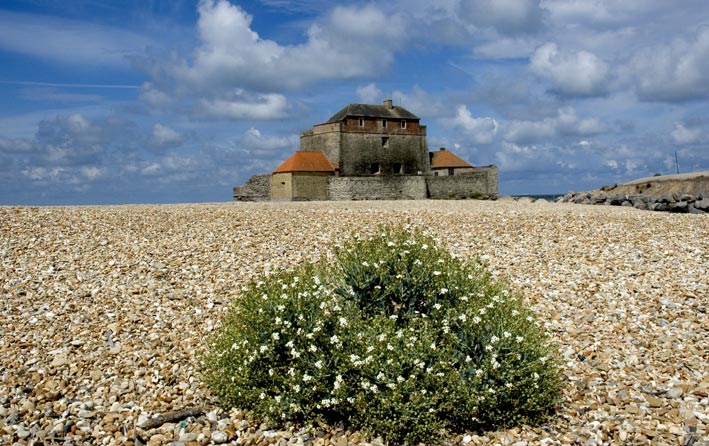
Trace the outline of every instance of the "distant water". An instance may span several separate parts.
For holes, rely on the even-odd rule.
[[[561,197],[565,195],[566,194],[536,194],[538,195],[532,194],[528,194],[526,195],[513,195],[513,197],[527,197],[537,199],[544,199],[548,201],[553,201],[559,197]]]

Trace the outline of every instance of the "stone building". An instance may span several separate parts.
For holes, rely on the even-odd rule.
[[[429,154],[426,136],[426,126],[420,123],[420,118],[402,107],[393,105],[392,100],[385,100],[383,105],[349,104],[327,121],[301,133],[299,149],[273,172],[269,182],[265,182],[262,176],[256,176],[244,185],[234,188],[234,200],[348,200],[494,197],[498,191],[498,175],[496,166],[476,167],[445,149]]]

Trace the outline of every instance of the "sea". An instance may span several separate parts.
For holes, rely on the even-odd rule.
[[[544,199],[548,201],[553,201],[557,199],[558,197],[562,197],[566,194],[529,194],[525,195],[513,195],[513,197],[527,197],[537,199]]]

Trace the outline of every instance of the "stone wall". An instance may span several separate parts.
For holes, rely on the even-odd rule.
[[[429,198],[438,199],[490,198],[498,195],[498,171],[496,166],[489,166],[487,167],[475,167],[469,172],[463,174],[452,176],[433,176],[427,177],[428,194]]]
[[[300,136],[300,147],[299,151],[320,151],[324,152],[329,161],[333,163],[340,163],[341,127],[341,123],[331,123],[314,126],[312,130],[302,132]]]
[[[271,190],[271,174],[253,175],[245,184],[233,188],[233,201],[266,201],[270,200]]]
[[[425,199],[427,195],[426,184],[426,177],[422,176],[372,176],[368,177],[328,177],[328,195],[330,200],[388,200],[411,199]]]
[[[430,172],[430,163],[427,144],[425,136],[419,135],[383,133],[349,133],[343,132],[340,153],[340,167],[341,175],[348,176],[372,175],[372,165],[376,163],[382,176],[398,174],[411,175],[426,174]]]

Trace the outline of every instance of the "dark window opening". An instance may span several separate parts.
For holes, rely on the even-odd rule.
[[[359,118],[359,127],[364,127],[364,120],[363,118]]]
[[[388,148],[389,144],[389,138],[387,137],[382,137],[381,140],[383,149],[384,148]]]
[[[449,176],[453,176],[454,174],[454,168],[448,168],[448,174]]]
[[[370,173],[373,174],[378,174],[380,171],[379,163],[371,163],[370,166]]]
[[[437,170],[435,173],[434,171],[434,176],[439,176],[439,172]]]
[[[287,184],[285,182],[281,182],[282,186],[283,185]]]
[[[382,127],[385,128],[387,127],[387,120],[385,119],[383,120],[382,121]]]
[[[402,120],[401,123],[401,128],[406,129],[407,127],[407,122],[406,120]]]
[[[402,163],[394,163],[393,166],[393,173],[396,174],[402,174],[403,172],[403,167]]]

